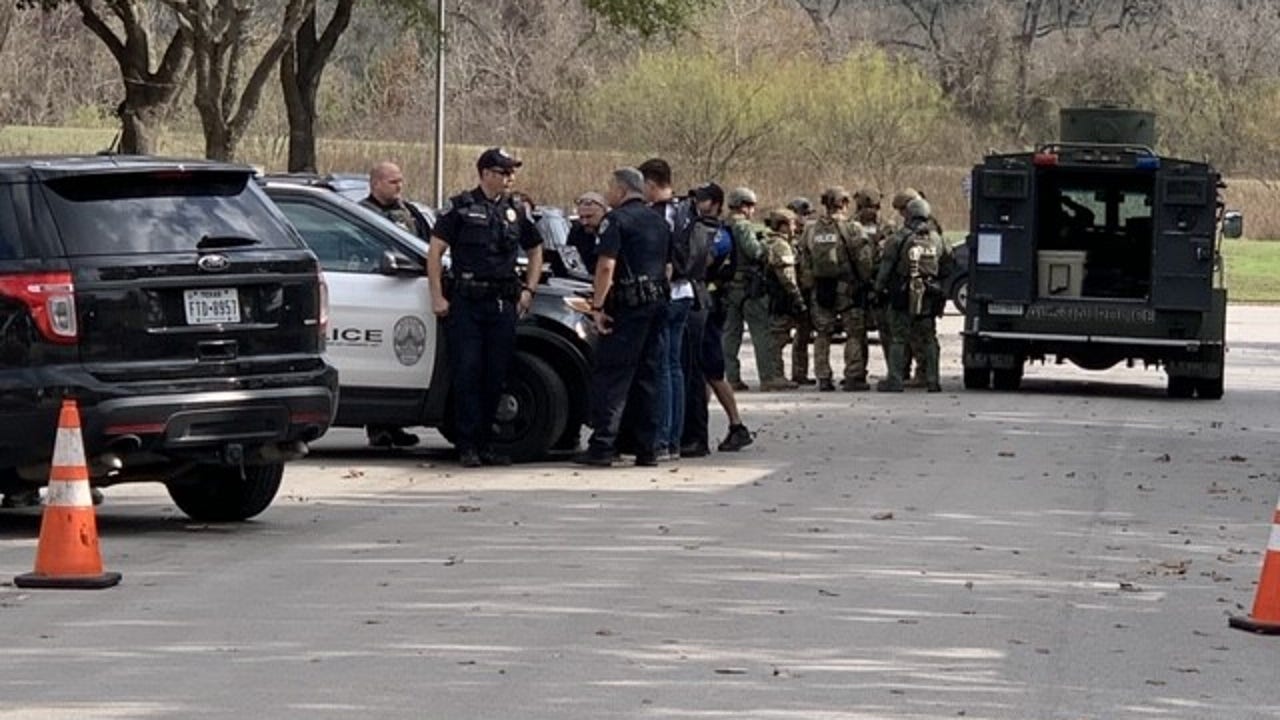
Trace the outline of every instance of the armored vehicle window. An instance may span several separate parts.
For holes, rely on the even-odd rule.
[[[1207,202],[1207,182],[1201,178],[1172,178],[1165,181],[1164,192],[1165,202],[1172,205],[1185,205],[1202,206]]]
[[[1028,189],[1028,176],[1026,172],[1008,171],[985,171],[983,174],[982,185],[984,197],[992,199],[1023,199],[1027,197]]]
[[[1133,172],[1043,168],[1037,176],[1037,253],[1050,253],[1048,266],[1055,267],[1054,263],[1067,263],[1082,275],[1079,293],[1080,297],[1145,299],[1150,292],[1152,272],[1151,258],[1154,239],[1153,211],[1154,207],[1155,175],[1149,172]]]

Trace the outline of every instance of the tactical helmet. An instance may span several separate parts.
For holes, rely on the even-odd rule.
[[[914,189],[910,188],[905,188],[894,196],[892,202],[892,206],[895,210],[902,211],[911,200],[920,198],[920,193]]]
[[[786,207],[798,216],[806,216],[812,214],[813,210],[811,202],[806,197],[796,197],[787,203]]]
[[[915,197],[905,204],[905,212],[907,219],[914,220],[928,220],[932,215],[931,205],[921,197]]]
[[[771,230],[778,231],[788,229],[791,223],[797,220],[797,214],[788,208],[778,208],[772,210],[766,215],[765,224]]]
[[[876,190],[868,188],[864,188],[859,190],[854,194],[853,198],[856,210],[880,209],[881,199],[880,193]]]
[[[844,187],[840,186],[833,186],[826,189],[821,196],[821,201],[824,207],[831,209],[838,208],[842,203],[851,201],[852,197]]]
[[[731,209],[736,209],[746,205],[757,205],[758,201],[756,193],[750,189],[745,187],[738,187],[729,192],[727,199],[727,206]]]

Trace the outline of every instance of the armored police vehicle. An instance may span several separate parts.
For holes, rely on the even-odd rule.
[[[1161,156],[1154,151],[1155,123],[1153,113],[1115,108],[1062,109],[1061,139],[1031,152],[989,155],[973,169],[967,309],[963,334],[964,387],[1017,390],[1026,362],[1050,358],[1099,371],[1123,362],[1164,369],[1170,397],[1217,399],[1222,397],[1227,293],[1221,282],[1220,226],[1228,237],[1239,237],[1242,220],[1237,213],[1223,213],[1220,176],[1209,164]]]

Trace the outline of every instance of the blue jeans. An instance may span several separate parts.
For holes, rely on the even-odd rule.
[[[689,299],[672,300],[668,307],[666,322],[666,351],[665,366],[659,375],[659,383],[665,383],[666,390],[660,395],[664,405],[664,412],[659,418],[657,441],[659,453],[664,449],[673,452],[679,452],[685,417],[685,385],[682,362],[683,343],[685,327],[693,301]]]

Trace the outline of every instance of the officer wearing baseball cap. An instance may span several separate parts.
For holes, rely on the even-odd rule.
[[[450,199],[450,209],[433,229],[428,264],[433,311],[444,324],[451,368],[465,369],[454,374],[457,443],[463,467],[510,464],[510,459],[490,447],[490,434],[509,366],[514,354],[516,320],[529,310],[541,276],[543,260],[541,239],[527,206],[512,200],[511,185],[521,161],[501,148],[487,148],[477,159],[478,187]],[[524,248],[528,259],[527,276],[522,280],[516,273],[518,250]],[[451,251],[451,275],[447,293],[442,268],[444,252]]]

